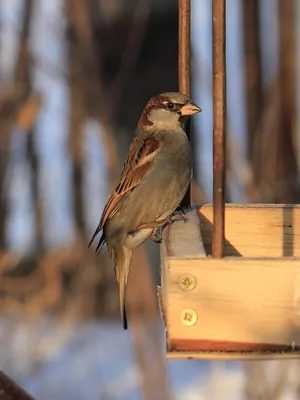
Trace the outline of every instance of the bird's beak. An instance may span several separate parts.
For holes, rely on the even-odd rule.
[[[200,107],[195,104],[190,102],[190,103],[185,104],[179,111],[180,115],[183,116],[188,116],[201,112],[202,110]]]

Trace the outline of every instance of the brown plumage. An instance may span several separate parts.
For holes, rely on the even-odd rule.
[[[125,292],[133,250],[154,234],[157,228],[154,223],[158,221],[163,221],[172,214],[179,205],[189,184],[191,176],[191,156],[190,147],[185,131],[187,119],[192,115],[201,111],[199,107],[192,103],[188,97],[179,93],[165,93],[151,99],[147,104],[140,118],[132,144],[122,170],[120,180],[105,206],[100,222],[89,244],[90,246],[97,234],[103,231],[96,251],[100,251],[105,241],[112,259],[119,288],[119,297],[121,317],[124,329],[127,329],[127,321],[125,309]],[[139,226],[144,226],[140,230]]]

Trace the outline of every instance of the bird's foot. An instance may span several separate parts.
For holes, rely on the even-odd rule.
[[[151,236],[150,234],[150,238],[153,242],[157,243],[161,243],[162,240],[161,227],[165,222],[165,220],[159,220],[157,221],[144,223],[139,225],[134,231],[130,232],[130,234],[134,236],[136,234],[141,230],[146,229],[151,229],[153,230]]]
[[[176,220],[181,220],[185,222],[185,223],[188,222],[188,218],[186,217],[184,208],[182,207],[178,207],[173,213],[170,217],[172,218],[171,224],[172,223]]]
[[[187,223],[188,219],[184,214],[184,212],[182,213],[172,214],[164,219],[151,222],[148,222],[140,224],[135,230],[137,231],[143,229],[156,229],[156,230],[162,227],[163,229],[167,226],[173,223],[177,220],[182,220]]]
[[[178,206],[175,210],[172,215],[174,215],[177,211],[177,213],[181,213],[185,215],[185,208],[181,206]]]
[[[161,243],[163,238],[165,237],[164,232],[166,227],[178,220],[182,220],[187,223],[188,219],[185,215],[184,209],[183,211],[169,216],[164,219],[151,222],[144,223],[139,225],[136,229],[136,231],[143,229],[153,229],[153,232],[150,237],[151,240],[156,243]]]
[[[159,243],[161,243],[163,238],[162,231],[159,227],[158,229],[151,234],[150,239],[155,243],[161,244]]]

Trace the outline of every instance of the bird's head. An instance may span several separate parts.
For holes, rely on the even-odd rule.
[[[191,101],[189,97],[183,94],[174,92],[160,94],[150,99],[145,108],[140,119],[139,125],[145,130],[153,130],[157,131],[162,130],[168,130],[175,129],[179,127],[184,127],[191,115],[198,113],[202,111],[200,107],[193,103]]]

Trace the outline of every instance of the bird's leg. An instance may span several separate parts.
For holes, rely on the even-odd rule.
[[[180,206],[178,206],[173,213],[174,215],[176,212],[181,213],[185,215],[185,211],[184,207]]]
[[[153,231],[151,235],[150,236],[151,240],[152,240],[156,243],[161,243],[161,235],[158,234],[159,227],[160,229],[162,225],[167,223],[166,220],[168,219],[163,219],[165,220],[159,220],[157,221],[144,223],[139,225],[134,231],[130,232],[130,234],[134,236],[139,230],[146,229],[153,229]]]
[[[186,223],[188,220],[188,219],[185,215],[186,213],[184,207],[180,206],[178,206],[172,214],[173,220],[182,220]]]
[[[151,240],[155,243],[161,244],[160,243],[162,242],[163,235],[162,237],[162,229],[161,231],[159,227],[156,231],[153,231],[150,237]]]
[[[153,229],[153,231],[150,237],[151,240],[156,243],[161,243],[162,239],[166,237],[164,233],[167,226],[173,223],[177,220],[182,220],[187,223],[188,219],[185,215],[185,212],[182,208],[180,213],[174,214],[174,213],[170,215],[164,219],[151,222],[147,222],[139,225],[131,234],[133,235],[139,231],[139,230],[146,229]],[[160,228],[161,228],[161,232],[158,232]]]
[[[167,230],[165,228],[170,224],[177,220],[182,220],[186,223],[188,220],[187,216],[186,218],[185,215],[185,214],[184,209],[182,213],[174,214],[168,217],[168,221],[158,229],[157,229],[155,233],[153,233],[150,237],[150,239],[156,243],[161,243],[163,239],[167,238],[166,237]],[[161,230],[160,231],[160,232],[157,231]]]
[[[188,218],[183,214],[185,213],[180,213],[176,214],[173,214],[169,216],[164,219],[151,222],[147,222],[139,225],[135,230],[148,229],[152,228],[153,229],[157,229],[163,226],[163,225],[167,226],[167,225],[171,224],[177,220],[182,220],[186,222],[187,222]]]
[[[171,223],[170,222],[169,219],[171,217],[168,217],[162,220],[158,220],[156,221],[143,223],[138,226],[135,230],[136,231],[143,229],[159,229],[162,225]]]

